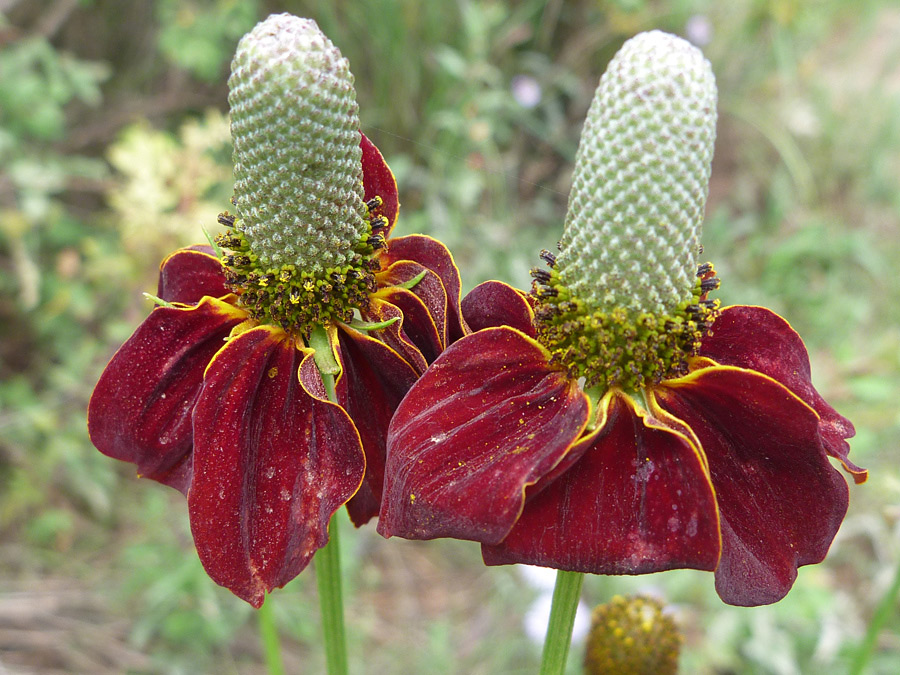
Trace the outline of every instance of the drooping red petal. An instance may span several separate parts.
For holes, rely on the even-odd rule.
[[[812,384],[809,357],[801,338],[784,319],[766,308],[751,306],[733,306],[724,309],[702,341],[699,355],[710,358],[723,365],[731,365],[760,372],[783,384],[814,409],[820,416],[819,428],[827,452],[840,461],[848,472],[852,474],[856,483],[864,483],[869,473],[848,459],[850,447],[846,440],[856,434],[851,422],[837,413],[821,396]]]
[[[185,308],[157,307],[115,354],[101,376],[93,392],[88,409],[88,427],[90,438],[100,452],[114,458],[136,464],[139,475],[158,481],[186,493],[191,476],[191,456],[192,444],[191,413],[202,384],[204,370],[234,326],[247,319],[244,312],[222,301],[208,298],[195,307]]]
[[[161,264],[158,285],[157,296],[165,301],[192,304],[200,301],[203,296],[219,298],[227,295],[232,292],[226,285],[222,264],[212,251],[211,246],[199,246],[180,249],[168,256]]]
[[[416,539],[451,537],[496,544],[509,532],[521,512],[526,487],[540,479],[560,461],[586,425],[590,408],[589,400],[564,373],[549,366],[547,350],[520,332],[507,328],[493,328],[469,335],[448,348],[415,384],[397,410],[389,428],[385,485],[378,529],[381,534]]]
[[[369,305],[363,315],[364,320],[377,323],[387,321],[397,318],[399,319],[386,328],[370,332],[371,335],[381,340],[400,355],[420,374],[424,372],[428,365],[425,357],[405,331],[404,326],[407,320],[401,309],[391,303],[373,296]]]
[[[581,440],[571,453],[582,456],[568,470],[527,503],[522,514],[508,536],[496,546],[482,546],[483,556],[487,565],[522,563],[596,574],[641,574],[677,568],[715,570],[720,554],[719,526],[714,492],[697,450],[685,437],[636,412],[633,401],[619,394],[603,399],[611,405],[604,425]]]
[[[426,305],[417,295],[410,291],[399,287],[382,288],[373,296],[390,304],[401,310],[403,318],[401,329],[410,342],[419,350],[429,364],[443,351],[443,345],[439,331]]]
[[[338,335],[340,343],[339,353],[343,370],[337,386],[338,401],[351,417],[361,437],[366,456],[366,474],[362,487],[347,504],[348,513],[355,525],[360,526],[378,514],[383,487],[387,429],[393,414],[403,397],[418,378],[418,373],[400,356],[381,341],[341,324]]]
[[[382,289],[381,295],[390,302],[391,287],[409,283],[421,274],[425,275],[408,290],[418,298],[425,307],[429,315],[429,323],[433,325],[440,340],[440,345],[438,353],[444,349],[448,343],[447,296],[440,278],[433,272],[419,263],[408,260],[402,260],[394,263],[376,274],[376,281]],[[404,309],[403,302],[394,302],[398,306]]]
[[[445,289],[448,303],[447,309],[448,337],[450,344],[469,332],[466,328],[460,309],[461,285],[459,271],[449,250],[440,241],[424,235],[415,234],[391,239],[388,243],[388,248],[379,255],[383,269],[400,260],[410,260],[421,264],[438,275]]]
[[[706,455],[720,511],[722,535],[722,556],[716,572],[716,588],[723,601],[733,605],[753,606],[778,601],[791,589],[799,566],[820,562],[824,558],[848,507],[848,486],[838,471],[831,466],[818,432],[819,419],[815,412],[785,387],[766,376],[753,371],[723,366],[698,370],[685,377],[665,382],[654,390],[659,405],[692,428]]]
[[[506,325],[517,329],[531,337],[535,337],[534,318],[533,310],[524,294],[511,286],[500,281],[487,281],[477,286],[463,298],[461,307],[463,315],[471,330],[476,331],[485,328]]]
[[[395,177],[377,147],[361,132],[362,165],[364,194],[364,199],[368,201],[377,195],[384,201],[381,206],[373,212],[377,215],[383,215],[388,219],[389,225],[382,233],[386,239],[396,223],[399,207],[398,191]]]
[[[191,527],[198,553],[209,576],[255,607],[261,606],[266,592],[286,584],[305,568],[317,550],[326,544],[329,519],[359,489],[365,470],[364,453],[353,423],[341,407],[324,399],[324,391],[310,350],[297,350],[292,339],[279,329],[261,325],[232,339],[210,364],[194,412],[194,472],[188,498]]]

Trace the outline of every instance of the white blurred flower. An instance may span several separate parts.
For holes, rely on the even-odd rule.
[[[691,16],[687,21],[685,27],[685,33],[688,40],[695,45],[699,47],[705,47],[712,39],[713,28],[709,18],[704,15],[697,14]]]
[[[511,85],[511,89],[513,96],[518,103],[526,108],[533,108],[540,103],[542,96],[542,90],[540,85],[534,77],[529,75],[516,75],[512,80]]]

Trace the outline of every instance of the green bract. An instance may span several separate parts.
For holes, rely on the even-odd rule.
[[[592,311],[610,312],[621,307],[631,314],[667,315],[690,298],[695,289],[701,224],[706,200],[715,135],[717,94],[711,66],[699,50],[684,40],[657,30],[629,39],[611,61],[598,86],[582,132],[557,265],[560,283]]]
[[[261,268],[294,265],[297,270],[311,273],[356,263],[360,242],[366,240],[369,230],[368,214],[363,196],[358,110],[348,62],[312,20],[282,14],[270,16],[241,39],[236,52],[229,81],[232,135],[234,144],[235,203],[242,232]]]

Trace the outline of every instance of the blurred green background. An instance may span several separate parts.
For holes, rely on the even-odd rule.
[[[260,0],[0,0],[0,673],[263,673],[252,609],[207,579],[193,551],[184,500],[176,491],[136,479],[132,468],[99,455],[86,437],[85,408],[93,385],[109,357],[151,309],[140,293],[154,290],[158,262],[178,245],[200,241],[230,197],[231,168],[226,104],[228,61],[240,36],[271,11],[313,17],[349,59],[356,79],[363,129],[381,148],[398,177],[402,207],[397,233],[432,233],[453,249],[467,289],[491,277],[527,286],[529,267],[560,237],[577,138],[597,79],[621,42],[641,30],[661,27],[702,45],[717,74],[721,119],[703,242],[722,279],[723,302],[767,305],[787,317],[808,343],[817,388],[858,427],[851,458],[872,470],[868,484],[851,488],[851,509],[824,565],[804,568],[789,597],[774,606],[744,610],[721,605],[708,573],[683,571],[633,578],[588,577],[583,594],[588,605],[640,589],[665,597],[686,633],[682,672],[705,674],[848,672],[879,602],[885,622],[865,672],[894,674],[900,661],[900,606],[887,595],[900,558],[900,273],[900,7],[891,0],[733,0],[548,0],[490,1],[346,0],[271,2]],[[523,633],[523,619],[539,594],[515,568],[483,568],[477,545],[461,542],[385,542],[368,526],[356,532],[342,517],[351,666],[355,673],[535,673],[540,649]],[[316,674],[324,668],[313,569],[273,596],[290,671]],[[577,673],[582,651],[575,644],[569,673]]]

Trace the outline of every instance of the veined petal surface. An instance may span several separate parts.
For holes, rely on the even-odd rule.
[[[461,307],[464,318],[473,332],[486,328],[506,325],[517,329],[530,337],[535,338],[534,313],[526,296],[521,292],[509,285],[498,281],[487,281],[478,285],[463,298]]]
[[[387,301],[372,296],[369,306],[363,316],[365,320],[376,323],[399,319],[385,328],[370,332],[370,334],[380,339],[403,358],[420,374],[426,370],[428,363],[422,353],[407,334],[404,328],[406,322],[406,318],[400,308]]]
[[[401,287],[387,287],[379,290],[372,298],[384,301],[396,307],[402,314],[402,330],[406,337],[419,351],[425,359],[427,363],[431,363],[443,350],[444,345],[441,335],[441,331],[428,307],[418,295],[411,291]]]
[[[392,264],[386,269],[376,273],[376,280],[382,288],[381,293],[391,294],[392,287],[407,283],[419,276],[424,274],[416,284],[408,289],[395,289],[403,290],[416,296],[426,308],[432,323],[439,338],[441,351],[448,345],[447,296],[440,278],[433,272],[419,263],[408,260],[401,260]],[[403,309],[402,302],[393,302]],[[389,294],[386,298],[390,302]]]
[[[723,365],[730,365],[757,371],[769,376],[787,387],[815,410],[821,417],[819,427],[827,452],[841,462],[857,483],[865,482],[868,472],[848,459],[850,448],[845,439],[853,437],[856,432],[851,422],[839,414],[821,396],[812,384],[809,357],[802,339],[784,319],[766,308],[753,306],[733,306],[724,309],[702,341],[699,355],[710,358]]]
[[[440,278],[447,296],[447,313],[448,339],[451,344],[469,332],[462,317],[460,309],[461,285],[459,271],[450,252],[444,244],[434,238],[424,235],[414,234],[391,239],[388,243],[388,248],[380,254],[382,267],[386,268],[398,261],[409,260],[416,262],[431,270]]]
[[[94,389],[88,409],[88,428],[91,440],[101,452],[111,457],[136,464],[140,475],[186,492],[191,478],[191,454],[193,439],[191,420],[192,411],[201,387],[204,369],[223,345],[232,328],[247,318],[243,311],[221,300],[207,298],[194,307],[178,308],[156,307],[112,358]]]
[[[192,304],[199,302],[202,297],[207,296],[218,298],[228,295],[231,291],[226,284],[222,265],[209,246],[197,245],[199,246],[180,249],[169,255],[160,266],[157,296],[167,302],[174,302]]]
[[[451,345],[416,383],[397,410],[389,428],[385,487],[378,529],[385,536],[397,535],[412,539],[451,537],[496,544],[506,536],[521,512],[526,487],[536,482],[559,462],[584,429],[591,408],[587,398],[561,370],[550,367],[545,349],[522,333],[510,328],[493,328],[472,334]]]
[[[824,558],[848,507],[848,486],[838,471],[830,464],[818,432],[819,416],[787,388],[758,372],[731,367],[719,366],[698,370],[682,378],[667,381],[652,391],[658,404],[693,430],[706,456],[719,507],[722,536],[722,556],[716,572],[716,590],[728,604],[752,606],[777,602],[790,590],[800,566],[819,562]]]
[[[677,568],[716,569],[720,551],[719,526],[715,495],[697,448],[683,435],[665,427],[642,411],[638,413],[631,398],[613,391],[601,400],[601,408],[609,406],[599,427],[579,441],[569,454],[580,458],[530,500],[509,535],[496,546],[483,546],[483,557],[487,565],[522,563],[596,574],[641,574]]]
[[[351,417],[360,435],[366,457],[366,474],[362,487],[347,504],[348,513],[355,525],[360,526],[378,514],[381,502],[386,454],[386,438],[389,423],[399,403],[418,378],[418,373],[400,356],[381,341],[346,326],[340,326],[338,334],[342,373],[337,388],[338,401]]]
[[[232,339],[208,367],[193,417],[195,430],[194,469],[188,502],[192,533],[202,563],[211,578],[257,608],[263,603],[266,592],[286,584],[304,569],[316,551],[328,542],[327,526],[333,513],[351,498],[362,482],[366,464],[359,436],[344,409],[323,399],[324,393],[310,350],[297,350],[293,340],[278,328],[256,327]]]

